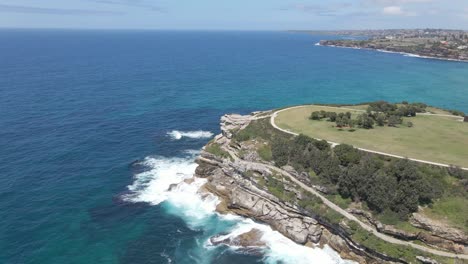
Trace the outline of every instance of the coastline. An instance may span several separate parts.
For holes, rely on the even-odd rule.
[[[215,210],[221,214],[230,213],[249,218],[269,226],[300,245],[310,246],[314,247],[328,245],[340,254],[342,258],[363,263],[406,263],[410,260],[417,260],[423,263],[435,263],[430,261],[435,260],[447,263],[442,258],[467,259],[466,255],[448,252],[446,248],[436,249],[411,242],[419,234],[408,233],[380,223],[373,219],[362,220],[358,217],[359,213],[342,209],[320,193],[320,189],[310,188],[307,177],[288,166],[278,167],[272,163],[263,161],[258,155],[256,147],[235,139],[238,132],[246,128],[251,121],[271,123],[260,119],[270,119],[275,112],[255,112],[248,116],[234,115],[226,115],[221,118],[221,133],[208,143],[197,158],[198,166],[194,177],[206,178],[207,182],[200,191],[215,194],[221,201]],[[285,190],[302,200],[305,192],[321,200],[318,204],[322,204],[328,209],[318,214],[306,210],[295,202],[285,198],[269,188],[267,183],[279,175]],[[349,232],[349,227],[358,225],[357,230],[362,230],[380,241],[377,247],[365,243],[353,235],[355,231]],[[408,255],[404,257],[390,252],[384,248],[390,248]],[[231,238],[226,245],[239,240]]]
[[[419,58],[424,59],[437,60],[455,62],[459,62],[468,63],[468,60],[464,60],[447,58],[437,57],[427,56],[411,53],[404,52],[390,51],[382,49],[365,48],[357,47],[351,47],[335,45],[323,45],[319,43],[321,42],[317,42],[314,46],[330,47],[337,48],[354,49],[359,50],[367,50],[380,52],[384,53],[399,54],[404,56],[407,57]]]

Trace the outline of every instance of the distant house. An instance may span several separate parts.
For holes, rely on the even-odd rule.
[[[457,49],[462,50],[467,49],[468,47],[468,46],[464,45],[460,46],[458,46]]]

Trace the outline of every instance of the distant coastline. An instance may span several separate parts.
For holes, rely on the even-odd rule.
[[[386,53],[398,54],[402,55],[406,57],[410,57],[426,59],[438,60],[456,62],[461,62],[468,63],[468,59],[464,60],[465,59],[457,59],[441,57],[437,57],[424,55],[421,54],[411,53],[400,51],[393,51],[382,49],[372,48],[366,47],[350,46],[331,44],[325,44],[324,45],[322,41],[316,43],[315,46],[322,46],[326,47],[343,48],[350,49],[365,50],[369,50],[381,52]]]
[[[447,61],[460,62],[468,62],[468,59],[459,59],[439,56],[430,56],[423,54],[413,53],[404,51],[388,50],[383,48],[363,47],[357,45],[357,41],[355,45],[350,45],[349,41],[336,41],[326,40],[322,40],[314,45],[318,46],[322,46],[338,48],[358,49],[363,50],[372,50],[381,52],[399,54],[403,55],[407,57],[412,57],[424,59],[431,59]]]

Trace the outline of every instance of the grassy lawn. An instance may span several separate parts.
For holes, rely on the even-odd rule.
[[[445,197],[440,200],[435,202],[431,208],[424,208],[423,213],[429,217],[441,220],[447,223],[465,231],[468,232],[468,204],[463,197]]]
[[[372,129],[362,129],[356,128],[356,131],[352,132],[346,129],[340,130],[334,127],[335,123],[326,121],[325,119],[321,121],[309,120],[310,112],[323,110],[338,112],[345,112],[350,111],[354,117],[361,112],[357,110],[353,111],[348,109],[333,108],[322,106],[311,105],[287,110],[279,113],[275,120],[276,125],[284,129],[312,137],[340,143],[346,143],[357,147],[394,154],[411,158],[420,159],[435,162],[458,165],[464,167],[468,167],[468,123],[461,122],[455,117],[426,116],[422,115],[410,118],[404,118],[403,125],[397,128],[389,127],[380,127],[376,126]],[[404,125],[407,121],[411,121],[415,125],[410,128]]]

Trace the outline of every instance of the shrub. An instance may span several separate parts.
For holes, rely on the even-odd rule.
[[[262,159],[266,161],[271,161],[272,159],[272,152],[270,146],[266,145],[262,145],[264,146],[259,147],[257,151],[257,152]]]
[[[357,122],[358,126],[362,128],[369,129],[373,128],[374,122],[374,121],[370,116],[369,114],[365,113],[361,114],[357,117]]]
[[[275,162],[277,166],[281,167],[287,164],[289,160],[289,154],[290,156],[289,149],[289,144],[288,140],[280,138],[281,139],[274,140],[272,143],[271,149],[272,153],[272,157]]]
[[[350,164],[356,164],[360,162],[361,156],[360,152],[352,146],[347,144],[340,144],[333,149],[333,151],[340,161],[340,164],[344,166],[348,166]]]
[[[216,156],[223,158],[231,158],[231,157],[228,152],[222,149],[221,149],[220,145],[215,143],[210,143],[212,144],[207,145],[205,149],[205,151],[206,151]]]
[[[386,117],[384,114],[380,113],[378,113],[375,120],[376,120],[377,125],[379,126],[383,126],[385,125]]]
[[[461,116],[464,117],[465,115],[465,113],[461,111],[455,110],[449,110],[450,113],[457,116]]]
[[[320,112],[316,111],[315,111],[313,112],[312,112],[309,118],[309,119],[314,120],[319,120],[321,119]]]
[[[329,112],[328,115],[328,121],[333,122],[335,122],[337,117],[337,116],[336,112]]]
[[[447,168],[447,172],[450,173],[448,174],[458,179],[468,179],[468,172],[462,170],[459,166],[451,165]]]
[[[388,122],[388,126],[395,127],[399,124],[403,123],[402,122],[402,121],[401,117],[400,117],[396,115],[391,115],[390,117],[389,115]]]

